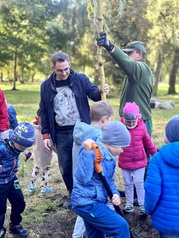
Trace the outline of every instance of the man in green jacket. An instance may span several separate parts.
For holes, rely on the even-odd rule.
[[[123,82],[122,90],[120,100],[119,115],[122,116],[122,112],[124,105],[128,102],[135,102],[139,106],[143,121],[146,125],[150,137],[152,133],[152,124],[151,115],[150,100],[152,92],[153,84],[153,74],[149,66],[145,63],[146,49],[144,43],[140,41],[134,41],[127,44],[125,49],[121,49],[118,47],[113,45],[108,39],[105,32],[101,32],[99,38],[97,38],[97,42],[98,46],[102,46],[108,51],[119,66],[125,73],[126,75]]]

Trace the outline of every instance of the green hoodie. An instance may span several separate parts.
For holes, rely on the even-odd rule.
[[[124,105],[125,107],[126,102],[134,102],[139,106],[142,117],[143,120],[147,120],[151,119],[151,115],[150,100],[152,92],[153,84],[153,74],[150,68],[145,62],[145,60],[136,61],[132,59],[120,49],[119,48],[115,46],[115,50],[111,54],[111,55],[116,62],[124,72],[126,75],[123,82],[122,90],[120,100],[119,114],[122,118],[122,112]]]

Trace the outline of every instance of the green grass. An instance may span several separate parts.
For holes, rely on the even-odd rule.
[[[40,188],[38,188],[37,192],[31,195],[28,190],[28,186],[30,182],[31,173],[33,168],[33,160],[29,162],[25,163],[24,161],[24,157],[23,153],[20,157],[20,161],[19,165],[20,167],[18,175],[26,201],[26,209],[23,215],[23,225],[29,229],[30,233],[29,238],[40,237],[34,227],[42,223],[48,215],[50,210],[55,214],[56,212],[64,212],[62,208],[62,211],[61,211],[58,205],[60,201],[60,193],[66,193],[66,190],[60,174],[58,166],[56,157],[52,160],[51,173],[49,180],[50,185],[53,189],[53,193],[45,196],[40,194]],[[4,92],[6,98],[8,102],[14,106],[17,112],[17,116],[19,121],[27,121],[32,123],[35,120],[36,112],[39,106],[40,94],[39,96],[40,83],[37,85],[32,84],[24,85],[17,85],[17,91],[11,91],[12,86],[8,85],[0,85],[1,88]],[[169,111],[160,109],[160,110],[152,109],[153,131],[152,139],[158,148],[164,143],[163,141],[164,129],[167,122],[172,116],[178,114],[179,102],[179,95],[171,96],[167,96],[167,86],[162,84],[159,88],[159,99],[163,101],[167,101],[172,100],[175,102],[175,109]],[[107,101],[110,103],[114,110],[114,115],[113,120],[119,120],[118,112],[119,104],[119,96],[113,97],[113,99],[110,94],[110,97],[107,97]],[[118,168],[117,170],[117,185],[120,190],[123,186],[122,177]],[[6,219],[5,225],[8,226],[9,220],[10,205],[8,204]],[[37,185],[40,186],[41,180],[40,182],[41,175],[37,181]],[[179,91],[178,85],[177,90]]]
[[[4,92],[6,99],[8,103],[14,106],[17,113],[17,117],[20,123],[22,121],[33,122],[34,118],[35,118],[37,109],[39,108],[40,94],[39,92],[40,88],[40,84],[38,85],[23,85],[20,87],[19,85],[20,90],[14,90],[16,91],[9,90],[9,86],[8,84],[8,89],[4,86],[3,88],[1,85],[1,88]]]
[[[6,97],[8,103],[12,104],[15,108],[17,112],[17,117],[19,121],[33,122],[36,115],[36,112],[39,106],[40,95],[39,93],[41,81],[37,84],[33,84],[35,83],[23,85],[17,84],[17,89],[19,90],[12,91],[12,85],[6,84],[8,85],[0,85],[1,89],[3,90]],[[163,143],[163,138],[164,129],[165,125],[169,119],[174,115],[179,114],[178,107],[179,109],[179,95],[167,95],[168,85],[164,84],[159,84],[158,94],[159,95],[157,98],[164,102],[172,100],[175,104],[175,110],[167,110],[157,109],[159,110],[153,109],[152,111],[153,131],[153,135],[152,137],[157,146],[161,146]],[[119,96],[114,94],[116,96],[111,98],[111,93],[107,99],[107,100],[112,106],[114,111],[114,115],[113,120],[118,120],[119,118],[118,114],[119,106]],[[179,85],[176,85],[176,91],[179,91]],[[90,101],[90,104],[94,103]]]
[[[21,90],[19,91],[38,91],[40,90],[40,86],[42,82],[37,82],[33,83],[28,83],[24,84],[16,83],[16,88],[15,92],[17,89],[17,91]],[[9,83],[3,84],[5,83],[0,83],[0,87],[3,91],[6,90],[6,91],[9,90],[11,91],[13,87],[13,85]]]

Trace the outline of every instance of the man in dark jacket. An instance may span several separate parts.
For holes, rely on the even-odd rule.
[[[42,83],[41,88],[41,97],[40,104],[41,120],[43,140],[45,148],[47,149],[51,148],[50,139],[51,138],[57,149],[58,161],[60,170],[65,184],[70,196],[73,187],[72,168],[72,156],[73,134],[73,128],[77,121],[82,121],[86,123],[90,124],[90,109],[88,101],[88,96],[92,101],[97,101],[101,100],[101,94],[103,91],[106,95],[109,91],[109,87],[106,83],[103,90],[101,90],[91,83],[89,79],[86,75],[78,73],[71,69],[70,68],[70,62],[69,57],[66,53],[62,52],[56,52],[52,57],[52,68],[54,71],[49,78]],[[69,198],[63,205],[66,209],[71,206]]]

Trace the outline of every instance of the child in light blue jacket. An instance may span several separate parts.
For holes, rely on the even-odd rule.
[[[105,238],[106,234],[118,238],[130,238],[129,228],[127,223],[125,219],[105,205],[108,200],[108,195],[102,182],[99,176],[95,171],[94,164],[96,154],[92,147],[88,152],[83,146],[80,148],[80,152],[77,166],[75,171],[74,178],[74,185],[71,196],[71,201],[72,207],[77,214],[83,218],[88,236],[88,238],[92,238],[96,237]],[[120,122],[116,121],[115,122],[111,122],[106,125],[102,133],[102,138],[93,138],[93,140],[87,139],[90,141],[94,141],[100,148],[103,160],[102,159],[101,165],[103,173],[107,180],[113,194],[111,201],[114,205],[118,206],[120,203],[120,198],[119,193],[114,182],[114,176],[116,164],[116,156],[124,150],[121,148],[128,146],[130,143],[130,136],[128,131],[124,125]]]

